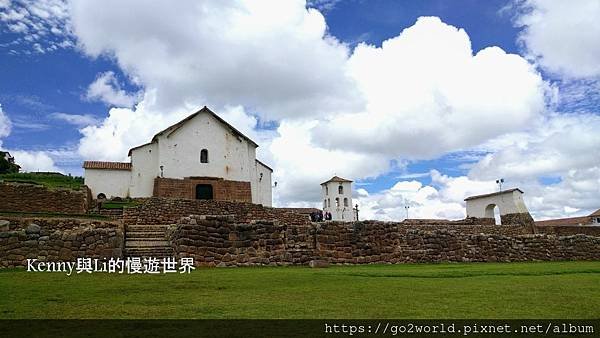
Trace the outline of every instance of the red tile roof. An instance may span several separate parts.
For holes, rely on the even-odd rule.
[[[332,178],[320,184],[323,185],[330,182],[351,182],[353,181],[349,180],[336,176],[333,176]]]
[[[464,199],[465,201],[474,199],[492,196],[504,194],[509,193],[516,191],[523,193],[523,191],[518,188],[514,188],[512,189],[504,190],[497,192],[485,194],[480,195],[470,196]]]
[[[577,225],[586,225],[592,223],[591,216],[584,216],[582,217],[575,217],[569,218],[555,219],[540,221],[536,221],[535,224],[537,226],[555,226],[572,225],[570,226]]]
[[[84,161],[83,166],[84,169],[98,169],[121,170],[130,170],[132,169],[132,165],[131,163],[123,162],[116,162],[94,161]]]

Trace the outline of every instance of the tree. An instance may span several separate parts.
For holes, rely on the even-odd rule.
[[[18,173],[21,167],[14,162],[14,158],[7,152],[0,151],[0,174],[3,174]]]

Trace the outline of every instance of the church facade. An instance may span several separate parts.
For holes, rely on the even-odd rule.
[[[256,159],[257,144],[218,116],[205,106],[197,112],[156,134],[150,142],[133,148],[129,150],[130,162],[115,162],[85,161],[83,166],[84,170],[85,183],[91,190],[94,197],[172,197],[196,199],[209,199],[248,202],[268,206],[272,206],[272,191],[271,178],[273,170],[263,163]]]

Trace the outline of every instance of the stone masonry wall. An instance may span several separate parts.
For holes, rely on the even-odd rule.
[[[234,215],[239,222],[244,223],[248,223],[254,220],[277,220],[282,223],[291,225],[306,224],[311,224],[308,216],[295,213],[281,209],[266,207],[257,204],[227,201],[179,199],[161,198],[155,197],[143,201],[139,206],[127,208],[123,210],[123,220],[125,224],[139,224],[143,225],[164,224],[172,224],[176,223],[183,217],[194,215]]]
[[[169,234],[170,240],[178,257],[193,257],[196,265],[217,266],[277,265],[306,264],[314,257],[314,229],[310,226],[289,226],[281,225],[276,222],[264,221],[247,224],[237,224],[233,222],[233,216],[194,216],[184,218],[182,224],[172,227]]]
[[[87,187],[83,186],[80,190],[60,189],[50,189],[40,185],[16,183],[0,183],[0,211],[35,212],[52,212],[74,214],[85,214],[90,207],[91,201],[91,196]]]
[[[183,179],[163,178],[154,178],[153,196],[159,197],[196,199],[196,185],[201,184],[211,185],[213,189],[214,200],[245,202],[251,203],[252,201],[250,182],[225,180],[221,178],[203,177],[188,177]]]
[[[92,220],[40,218],[10,218],[2,217],[0,221],[0,267],[6,267],[25,266],[27,258],[36,258],[41,261],[74,261],[77,257],[96,258],[123,257],[123,247],[124,237],[123,226],[118,223]]]
[[[279,265],[305,264],[312,260],[324,260],[334,264],[401,263],[428,262],[497,262],[548,260],[600,260],[600,237],[579,234],[570,236],[558,236],[550,234],[532,234],[532,229],[528,226],[423,225],[370,221],[350,223],[332,222],[289,225],[275,221],[259,221],[237,224],[234,216],[225,216],[194,216],[182,218],[179,224],[171,226],[169,232],[170,241],[178,257],[194,257],[197,265],[216,266]]]

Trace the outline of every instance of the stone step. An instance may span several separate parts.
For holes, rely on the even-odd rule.
[[[136,249],[134,250],[125,250],[124,255],[127,257],[151,257],[155,258],[174,257],[174,253],[173,250],[166,250],[168,249],[160,250],[146,250]]]
[[[165,232],[149,231],[130,231],[126,233],[126,238],[129,239],[136,239],[140,238],[149,239],[163,240],[167,237],[166,236]]]
[[[169,225],[127,225],[126,228],[127,232],[165,232],[168,226]]]
[[[169,245],[169,241],[165,240],[134,240],[126,239],[125,242],[125,246],[126,248],[135,247],[170,247]]]
[[[125,249],[126,254],[127,253],[136,252],[155,252],[159,253],[167,252],[172,253],[173,249],[169,247],[142,247],[140,248],[129,248]]]

